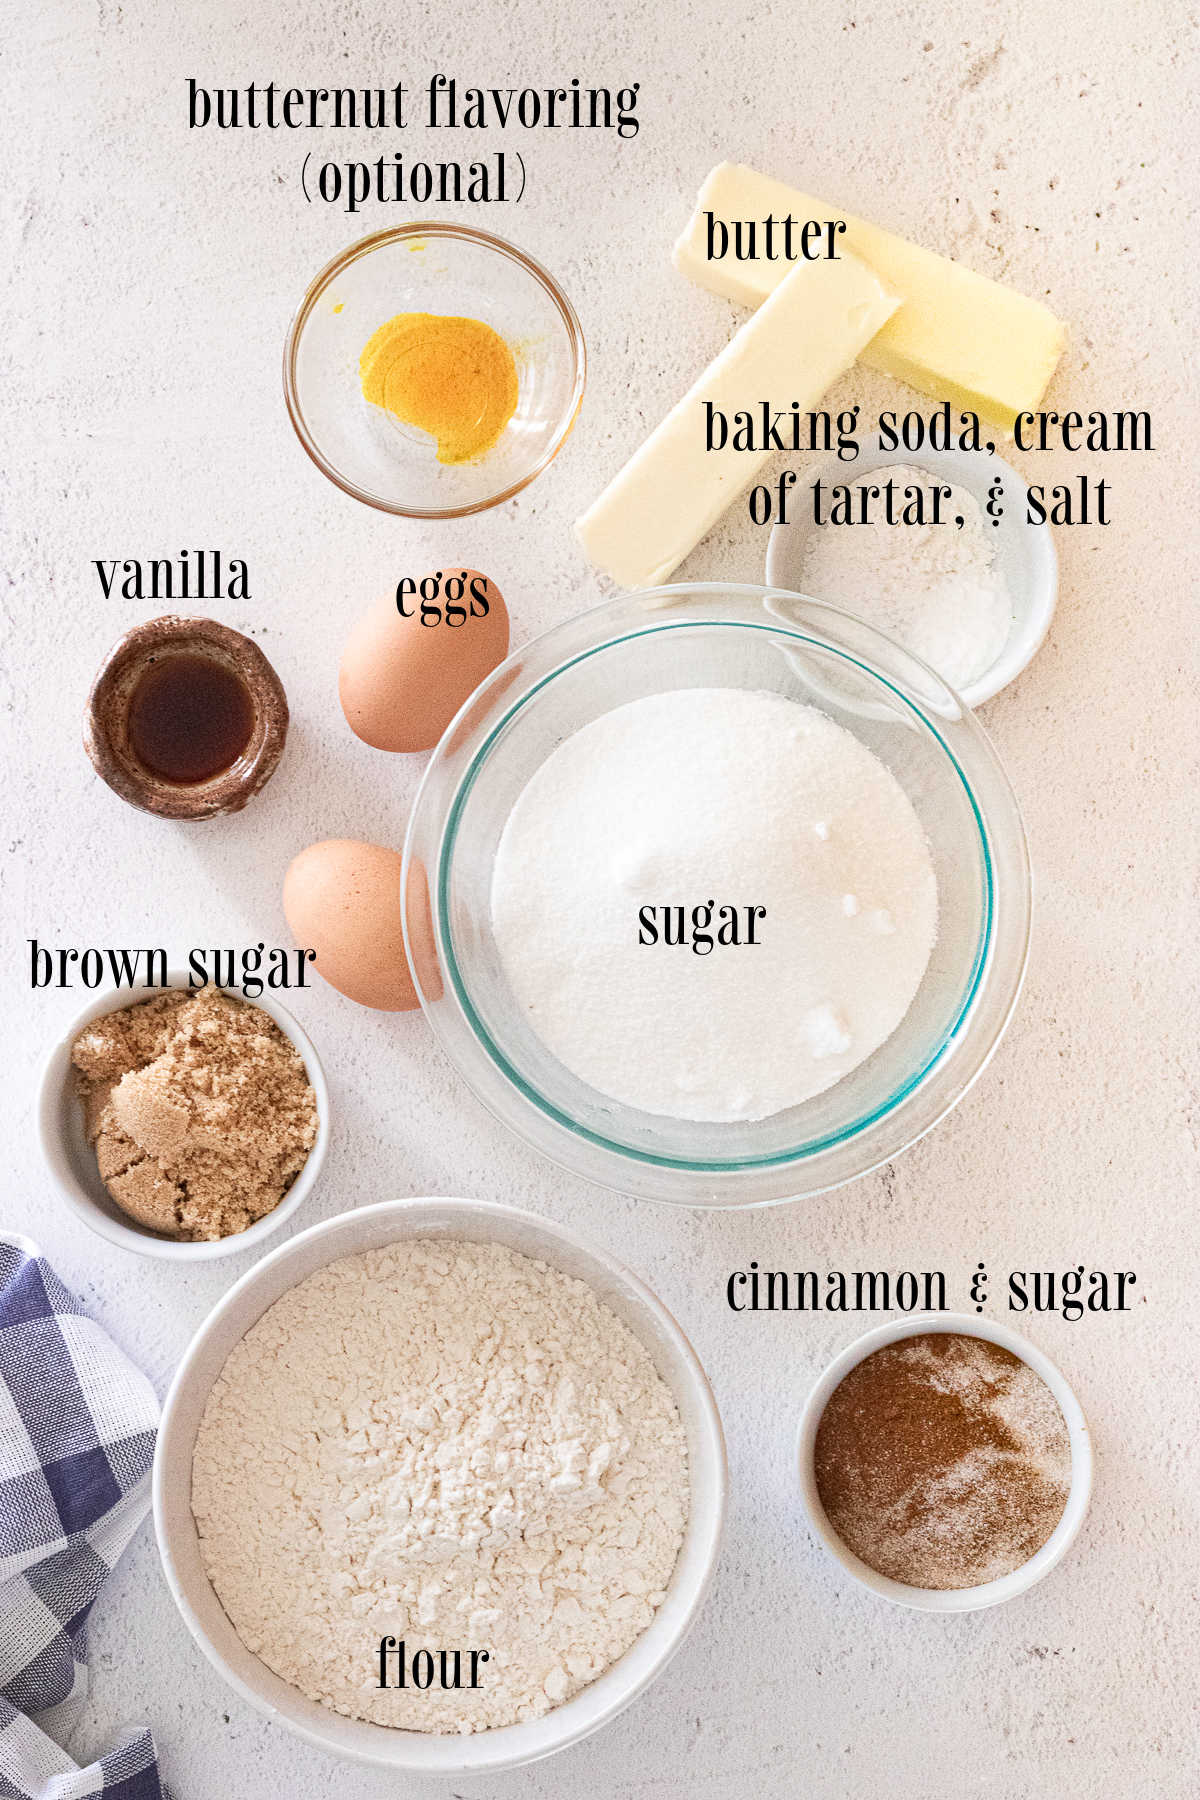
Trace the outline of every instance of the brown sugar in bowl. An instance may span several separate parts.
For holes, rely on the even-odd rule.
[[[105,783],[127,803],[163,818],[200,820],[240,810],[269,781],[283,753],[289,718],[287,699],[278,675],[256,642],[231,628],[211,619],[166,615],[133,627],[108,652],[93,682],[85,708],[83,742],[91,762]],[[252,717],[247,738],[229,764],[195,781],[168,780],[139,757],[130,738],[130,705],[142,679],[155,665],[176,657],[201,658],[234,675],[247,693]]]

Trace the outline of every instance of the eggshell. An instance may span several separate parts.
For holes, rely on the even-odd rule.
[[[440,594],[431,604],[443,613],[438,623],[422,623],[421,592],[405,597],[411,616],[400,614],[393,594],[380,600],[359,619],[345,644],[339,672],[339,698],[348,723],[358,738],[375,748],[399,753],[432,749],[460,707],[479,684],[508,655],[509,617],[500,589],[478,571],[444,564]],[[446,622],[444,584],[452,579],[466,584],[460,603],[469,614],[459,625]],[[485,583],[488,612],[484,617],[470,616],[472,580]]]
[[[314,843],[300,853],[289,866],[283,883],[283,905],[288,924],[299,945],[316,949],[316,971],[338,991],[362,1005],[384,1011],[411,1010],[419,1004],[406,959],[403,939],[401,889],[402,858],[397,851],[365,842],[335,839]]]

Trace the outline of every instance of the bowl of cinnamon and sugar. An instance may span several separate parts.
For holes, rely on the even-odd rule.
[[[896,1320],[869,1331],[843,1350],[815,1384],[802,1414],[798,1446],[800,1485],[811,1528],[824,1549],[860,1584],[893,1603],[927,1611],[956,1612],[988,1608],[1028,1590],[1058,1564],[1078,1534],[1089,1504],[1093,1474],[1092,1442],[1082,1407],[1065,1378],[1039,1350],[1006,1326],[969,1315],[937,1312]]]

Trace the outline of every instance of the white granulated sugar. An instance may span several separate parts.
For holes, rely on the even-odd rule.
[[[412,1730],[465,1733],[540,1716],[600,1675],[643,1632],[664,1596],[682,1542],[689,1496],[685,1434],[673,1398],[641,1343],[585,1283],[499,1245],[423,1239],[355,1255],[315,1272],[272,1306],[233,1350],[207,1402],[194,1450],[192,1504],[209,1578],[241,1640],[283,1679],[339,1713]],[[379,1642],[385,1635],[405,1640],[407,1651],[463,1651],[487,1649],[477,1691],[379,1687]]]
[[[832,1086],[877,1049],[902,1020],[921,982],[935,938],[938,894],[928,843],[914,809],[894,776],[859,740],[817,710],[773,693],[699,687],[638,699],[594,720],[556,748],[523,789],[501,835],[490,904],[499,957],[517,1002],[539,1037],[570,1071],[602,1094],[649,1113],[702,1121],[755,1120],[793,1106]],[[752,942],[724,943],[698,955],[685,943],[639,943],[641,907],[703,907],[766,907]]]
[[[924,518],[929,519],[935,486],[946,486],[939,524],[889,524],[881,517],[868,524],[827,524],[806,530],[796,582],[805,593],[839,605],[881,629],[938,671],[952,687],[961,688],[980,678],[993,665],[1005,647],[1012,625],[1012,602],[1004,577],[996,566],[991,531],[972,492],[912,465],[889,465],[854,478],[850,487],[894,481],[898,505],[908,488],[921,491]]]

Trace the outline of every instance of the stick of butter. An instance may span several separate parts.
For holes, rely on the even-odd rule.
[[[835,260],[796,264],[576,524],[575,530],[591,562],[626,587],[639,588],[664,582],[768,461],[772,449],[734,449],[733,415],[740,411],[814,407],[901,303],[874,272],[850,253]],[[708,449],[707,405],[726,415],[729,439],[719,448]]]
[[[1009,431],[1018,412],[1037,409],[1065,344],[1065,327],[1046,307],[962,266],[744,166],[724,162],[712,171],[698,194],[695,211],[674,249],[674,265],[698,284],[735,301],[756,306],[770,295],[792,267],[786,260],[769,260],[765,253],[766,219],[844,220],[846,229],[835,241],[865,261],[903,297],[904,303],[862,355],[862,362],[909,384],[936,400],[948,400]],[[710,259],[709,214],[728,228],[728,250],[719,260]],[[756,222],[755,258],[736,260],[734,221],[742,221],[744,246],[749,249],[747,223]]]

